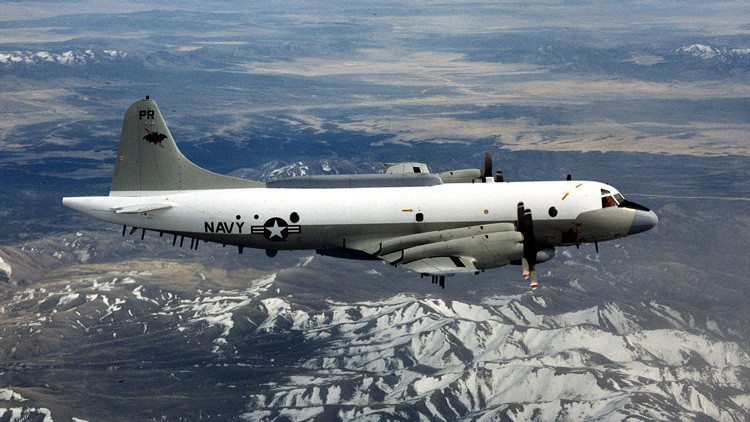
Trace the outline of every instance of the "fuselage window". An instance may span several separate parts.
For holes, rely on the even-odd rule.
[[[422,222],[424,219],[423,213],[416,213],[416,215],[415,217],[417,222]]]

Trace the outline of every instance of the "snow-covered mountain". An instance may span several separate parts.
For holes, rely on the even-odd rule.
[[[382,173],[385,169],[384,164],[360,163],[356,163],[352,161],[327,159],[316,159],[289,163],[285,163],[275,160],[265,163],[257,168],[238,169],[230,173],[232,176],[261,181],[268,181],[282,178],[315,175],[329,175],[344,174],[367,173]]]
[[[661,80],[676,78],[681,80],[708,79],[722,79],[728,76],[745,76],[750,69],[750,49],[743,44],[729,45],[716,45],[708,42],[685,45],[637,46],[612,47],[608,48],[572,45],[566,43],[520,48],[488,50],[474,53],[473,58],[480,61],[516,62],[536,64],[554,72],[600,74],[624,76],[652,80]]]
[[[19,65],[26,66],[30,66],[44,64],[53,64],[69,66],[80,66],[95,63],[95,64],[112,62],[127,56],[127,53],[115,50],[103,50],[99,51],[87,50],[82,51],[78,50],[75,51],[72,50],[58,53],[45,51],[32,52],[30,51],[0,51],[0,66],[10,67]]]
[[[268,316],[257,329],[269,331],[301,331],[309,343],[317,345],[315,355],[300,363],[300,374],[270,385],[267,393],[253,395],[244,418],[251,420],[288,417],[301,420],[320,415],[345,419],[368,419],[373,416],[409,420],[443,420],[495,418],[518,420],[574,420],[595,419],[622,420],[633,415],[652,420],[707,418],[722,420],[743,420],[747,413],[748,370],[750,357],[738,344],[713,340],[693,331],[709,331],[710,327],[689,327],[691,318],[659,303],[642,303],[631,307],[612,303],[560,314],[550,312],[551,304],[541,296],[494,297],[479,305],[401,294],[379,303],[331,303],[328,309],[312,313],[294,308],[280,297],[262,300]],[[673,328],[646,329],[638,322],[646,317],[673,324]]]
[[[8,389],[0,389],[0,420],[7,422],[24,422],[28,421],[53,422],[52,416],[50,410],[46,408],[35,408],[24,405],[28,400],[12,390]]]
[[[501,420],[624,420],[635,415],[646,420],[704,420],[745,421],[750,411],[750,355],[728,326],[673,303],[657,301],[602,300],[586,306],[559,290],[542,288],[535,293],[499,294],[472,301],[424,293],[394,293],[377,300],[330,300],[322,293],[337,286],[327,258],[291,256],[280,271],[225,270],[222,263],[200,264],[190,260],[141,259],[114,265],[66,263],[82,261],[67,249],[85,247],[88,242],[63,240],[59,257],[43,252],[44,245],[2,251],[15,257],[19,279],[35,268],[34,260],[42,260],[50,274],[40,283],[10,285],[0,298],[4,334],[0,340],[0,353],[9,367],[33,360],[39,364],[18,373],[18,381],[6,383],[9,389],[30,400],[23,405],[50,408],[53,417],[58,414],[95,419],[96,412],[73,400],[68,413],[41,401],[36,389],[60,389],[57,368],[69,368],[73,377],[82,369],[108,375],[86,384],[94,396],[112,388],[112,378],[124,380],[120,394],[128,397],[148,385],[155,401],[174,390],[201,403],[201,411],[211,412],[211,401],[219,397],[243,398],[232,417],[247,420]],[[388,273],[359,270],[385,286]],[[126,408],[124,415],[138,415],[138,407]],[[297,283],[302,283],[313,289],[304,294]],[[226,405],[211,413],[227,415]],[[141,378],[144,368],[151,374],[148,381]],[[173,401],[163,399],[161,405],[175,406]]]
[[[721,47],[699,44],[692,44],[694,45],[680,47],[675,51],[681,55],[685,55],[701,59],[708,60],[715,59],[724,62],[735,59],[744,59],[746,60],[750,58],[750,48],[733,48]]]

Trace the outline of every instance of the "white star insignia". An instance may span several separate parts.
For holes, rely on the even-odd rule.
[[[273,221],[273,226],[265,228],[270,231],[269,239],[276,237],[283,238],[282,231],[287,227],[283,226],[279,226],[277,220]]]

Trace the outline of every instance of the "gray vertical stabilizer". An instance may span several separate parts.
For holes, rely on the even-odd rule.
[[[139,196],[146,192],[161,191],[181,191],[203,189],[256,188],[265,187],[263,183],[221,175],[203,169],[192,163],[180,153],[155,102],[147,98],[133,103],[125,113],[110,194],[114,196]]]

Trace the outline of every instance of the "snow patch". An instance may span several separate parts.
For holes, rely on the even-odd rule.
[[[8,281],[11,279],[12,269],[11,265],[6,262],[0,256],[0,281]]]
[[[43,422],[53,422],[50,410],[46,408],[44,408],[12,407],[14,408],[0,408],[0,420],[11,422],[40,421]]]
[[[571,281],[570,280],[569,285],[572,287],[580,291],[586,291],[581,285],[578,279],[575,279]]]
[[[640,66],[652,66],[661,63],[665,62],[665,57],[649,54],[639,54],[631,56],[626,62],[633,63]]]
[[[269,298],[261,300],[261,301],[266,310],[268,316],[258,327],[259,330],[271,331],[275,325],[278,318],[288,317],[291,316],[291,308],[290,304],[279,298]]]
[[[695,44],[685,47],[680,47],[677,51],[682,53],[686,53],[698,58],[705,59],[710,59],[716,57],[719,53],[719,51],[710,46],[699,44]]]
[[[64,306],[68,304],[77,299],[80,295],[79,293],[70,293],[60,297],[60,298],[57,305],[60,306]]]
[[[187,323],[204,323],[207,327],[218,326],[222,328],[221,332],[214,342],[215,346],[213,351],[218,354],[221,350],[221,346],[228,345],[227,338],[235,324],[234,315],[238,310],[251,305],[258,296],[267,291],[276,279],[276,274],[274,273],[251,281],[251,286],[244,290],[222,290],[215,294],[207,292],[193,299],[179,299],[176,303],[170,302],[161,310],[170,313],[188,314]],[[180,332],[186,328],[180,327]]]
[[[9,389],[5,388],[1,388],[0,391],[0,400],[5,401],[26,401],[28,400],[24,398],[19,394]]]
[[[301,259],[299,264],[296,265],[299,267],[303,267],[308,265],[312,262],[315,257],[315,255],[311,255]]]

